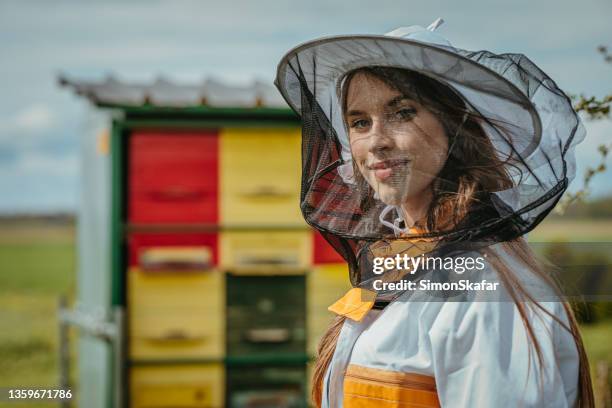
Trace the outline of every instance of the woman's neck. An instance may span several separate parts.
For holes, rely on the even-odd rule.
[[[419,220],[423,219],[426,215],[433,196],[431,189],[429,188],[421,193],[407,199],[401,207],[402,208],[403,216],[408,228],[414,226]]]

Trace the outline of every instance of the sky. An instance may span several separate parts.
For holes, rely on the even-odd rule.
[[[80,139],[87,135],[91,108],[86,101],[57,85],[57,76],[62,73],[74,78],[101,79],[110,74],[127,81],[153,80],[160,76],[181,82],[199,82],[208,77],[241,86],[256,79],[272,82],[276,65],[286,51],[298,44],[322,36],[342,34],[382,34],[400,26],[420,25],[425,27],[441,16],[446,22],[437,30],[461,49],[524,53],[551,77],[566,93],[603,96],[612,92],[612,64],[606,64],[596,49],[598,45],[612,46],[612,3],[608,0],[550,0],[536,1],[448,0],[410,1],[256,0],[192,1],[188,0],[96,1],[0,0],[0,192],[0,213],[74,211],[79,207]],[[597,164],[596,145],[612,141],[612,120],[586,122],[587,137],[577,150],[578,176],[572,188],[580,187],[580,180],[586,166]],[[612,195],[611,171],[594,179],[592,197]]]

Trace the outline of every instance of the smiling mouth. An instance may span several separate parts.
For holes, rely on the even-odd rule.
[[[387,159],[389,160],[380,161],[368,166],[368,169],[373,170],[375,170],[391,168],[395,167],[409,163],[410,160],[406,159]]]
[[[383,181],[391,177],[394,171],[408,164],[411,161],[407,159],[387,159],[389,160],[380,161],[366,167],[370,170],[373,171],[375,176],[379,181]]]

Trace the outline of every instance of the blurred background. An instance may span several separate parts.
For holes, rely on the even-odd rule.
[[[571,95],[586,124],[587,138],[577,149],[577,177],[559,210],[528,236],[543,256],[569,270],[595,264],[602,282],[610,280],[609,244],[612,240],[612,184],[606,158],[611,143],[612,45],[612,3],[598,0],[526,2],[454,1],[404,2],[388,0],[367,1],[113,1],[96,2],[0,0],[0,371],[0,387],[71,387],[76,395],[71,406],[98,407],[303,406],[315,344],[331,318],[325,308],[344,293],[349,286],[346,268],[330,248],[304,224],[299,213],[300,125],[272,86],[276,65],[285,52],[299,43],[321,36],[351,33],[384,33],[403,25],[428,25],[440,16],[446,21],[438,30],[459,48],[524,53]],[[605,298],[576,305],[590,359],[600,406],[610,406],[612,308]],[[31,406],[59,406],[56,401]]]

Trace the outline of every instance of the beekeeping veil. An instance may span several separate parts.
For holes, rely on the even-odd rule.
[[[279,63],[275,83],[289,105],[301,118],[303,127],[301,209],[306,222],[317,229],[348,263],[352,286],[361,286],[372,278],[372,257],[374,247],[390,255],[404,251],[415,242],[429,242],[426,252],[437,251],[441,254],[512,240],[530,231],[550,212],[575,175],[574,148],[584,137],[584,128],[569,99],[546,74],[523,54],[497,54],[486,51],[468,51],[454,47],[435,30],[443,22],[439,18],[427,28],[416,26],[400,28],[385,35],[356,35],[321,38],[298,46],[287,53]],[[455,160],[454,167],[436,174],[432,183],[449,198],[460,195],[457,188],[461,174],[481,165],[483,171],[475,173],[477,183],[495,171],[480,163],[465,162],[467,156],[458,146],[475,135],[475,123],[486,137],[485,151],[475,152],[498,166],[496,175],[503,174],[504,182],[479,184],[468,211],[463,213],[447,208],[445,221],[413,228],[406,224],[400,205],[383,201],[372,183],[359,183],[360,175],[351,152],[347,124],[343,116],[343,85],[349,73],[362,67],[374,67],[384,73],[386,68],[399,68],[415,72],[412,85],[396,89],[416,89],[407,96],[418,101],[441,119],[445,116],[435,105],[436,96],[419,94],[419,80],[439,83],[454,96],[459,113],[449,120],[442,120],[448,140],[448,160]]]

